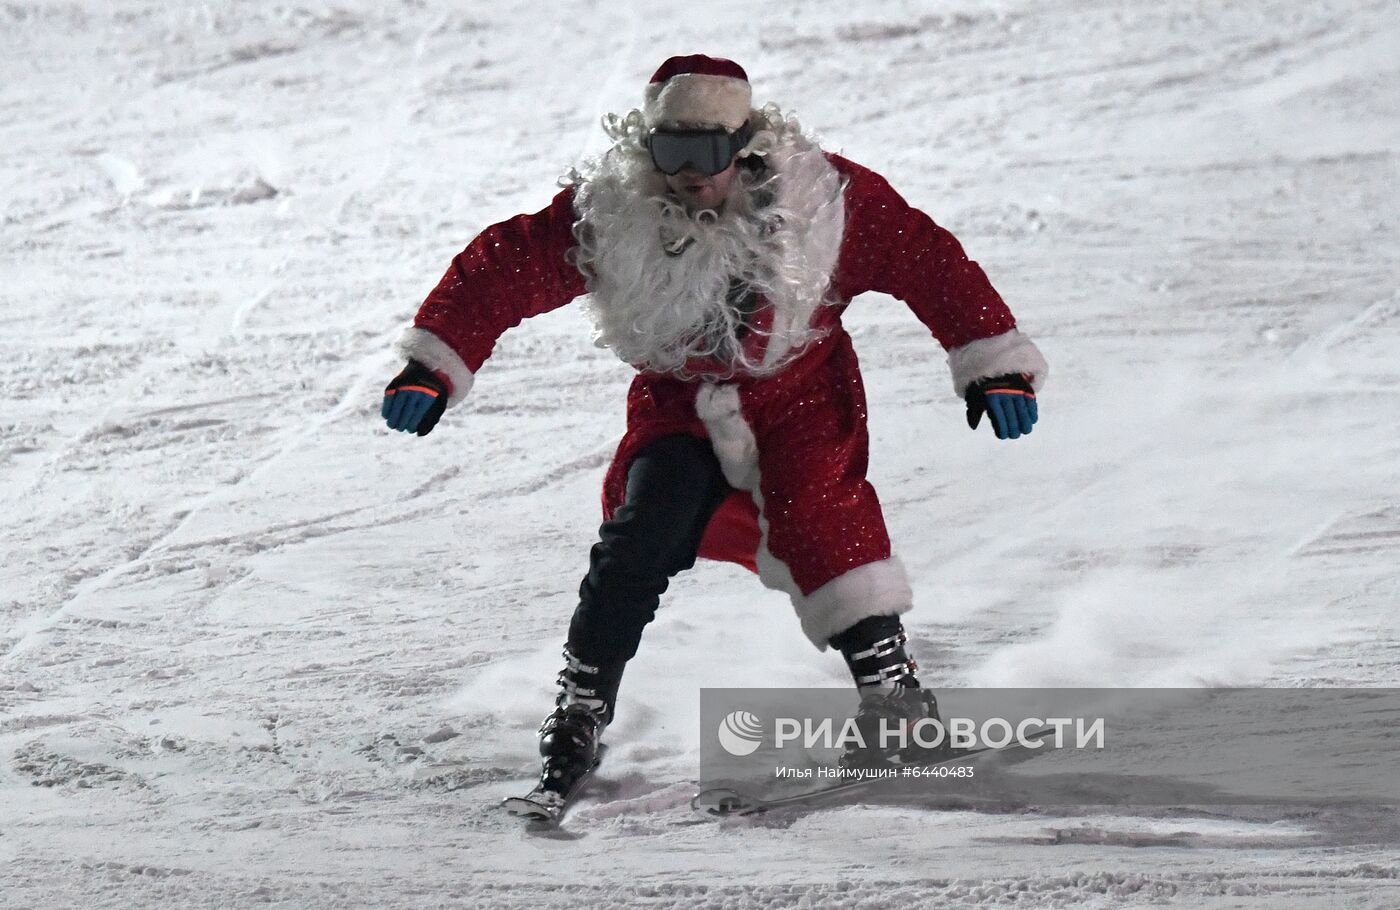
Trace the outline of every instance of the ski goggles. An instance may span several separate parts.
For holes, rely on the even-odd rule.
[[[746,123],[732,134],[722,128],[701,130],[655,129],[648,134],[646,144],[656,168],[668,175],[675,175],[688,166],[708,177],[725,170],[754,135],[750,123]]]

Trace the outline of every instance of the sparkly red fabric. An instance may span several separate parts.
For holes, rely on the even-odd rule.
[[[532,215],[521,215],[484,229],[453,261],[438,285],[431,291],[415,317],[414,325],[431,331],[456,352],[473,373],[478,371],[503,333],[527,318],[556,309],[586,292],[583,275],[565,258],[574,241],[571,229],[575,219],[572,188],[559,192],[548,207]]]
[[[865,396],[855,352],[839,318],[849,300],[870,290],[902,299],[945,349],[1005,333],[1015,327],[1015,320],[978,265],[969,259],[954,236],[907,203],[881,176],[837,155],[827,156],[847,181],[845,229],[832,287],[841,304],[819,309],[814,318],[831,331],[777,375],[759,378],[736,377],[743,415],[757,442],[764,516],[769,526],[768,549],[787,565],[805,595],[853,568],[890,557],[890,544],[876,492],[866,479],[868,444]],[[453,262],[414,320],[452,347],[474,373],[481,367],[500,335],[524,319],[557,308],[585,292],[584,278],[566,256],[574,244],[573,189],[564,189],[544,211],[514,218],[484,230]],[[606,516],[622,503],[627,469],[636,453],[651,440],[672,433],[708,436],[694,408],[699,381],[643,372],[636,375],[627,397],[627,430],[604,480],[603,509]],[[714,517],[700,554],[753,566],[759,539],[756,508],[748,493],[735,493]]]

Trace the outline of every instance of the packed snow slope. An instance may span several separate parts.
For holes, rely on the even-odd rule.
[[[918,598],[908,623],[927,682],[937,685],[1400,685],[1400,309],[1397,229],[1400,9],[1392,2],[994,0],[645,3],[167,3],[12,0],[0,6],[0,534],[0,902],[7,907],[247,906],[712,907],[1400,907],[1394,811],[930,811],[882,804],[718,824],[690,813],[701,686],[845,685],[839,658],[809,648],[785,600],[737,568],[705,563],[676,582],[626,679],[608,767],[561,832],[539,838],[492,807],[525,786],[576,588],[597,523],[600,475],[620,434],[629,368],[594,346],[577,307],[528,322],[503,339],[468,401],[425,439],[389,432],[378,418],[380,389],[398,367],[389,346],[457,251],[484,225],[544,204],[567,167],[603,146],[598,116],[635,106],[650,72],[670,53],[711,52],[745,64],[759,101],[778,101],[841,152],[875,169],[964,240],[1053,363],[1034,435],[1010,444],[967,429],[938,347],[899,301],[870,295],[847,311],[871,394],[872,473]]]

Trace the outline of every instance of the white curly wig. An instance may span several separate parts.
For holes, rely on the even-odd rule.
[[[812,326],[815,310],[828,303],[844,225],[843,180],[815,142],[803,134],[798,122],[771,104],[750,112],[755,133],[739,155],[741,166],[720,209],[689,212],[669,190],[665,176],[655,168],[645,145],[648,124],[641,110],[605,116],[603,124],[613,146],[566,176],[563,184],[576,186],[575,263],[586,277],[591,299],[584,305],[595,326],[595,343],[643,370],[693,378],[689,366],[697,361],[724,364],[720,377],[769,375],[779,370],[823,333]],[[760,329],[734,301],[735,287],[754,293],[771,308],[772,320]]]

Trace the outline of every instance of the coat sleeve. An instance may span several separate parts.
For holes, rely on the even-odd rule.
[[[1038,389],[1049,369],[1035,345],[1017,330],[1014,317],[979,265],[967,256],[958,240],[922,211],[908,204],[881,175],[834,155],[832,161],[846,178],[846,226],[837,273],[841,291],[848,299],[868,290],[885,293],[904,301],[948,352],[954,388],[960,397],[973,380],[1010,373],[1028,373]]]
[[[544,210],[531,214],[523,214],[486,228],[458,255],[420,307],[413,324],[395,346],[398,352],[446,376],[453,385],[448,404],[456,404],[466,396],[478,371],[503,333],[527,318],[559,308],[586,291],[584,277],[567,257],[574,244],[573,188],[565,188]]]

